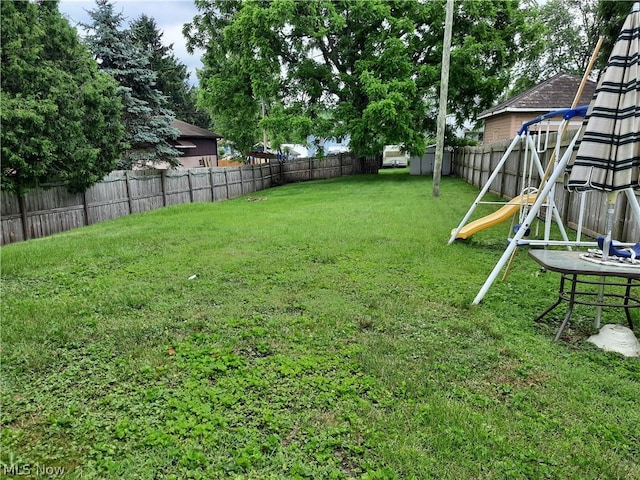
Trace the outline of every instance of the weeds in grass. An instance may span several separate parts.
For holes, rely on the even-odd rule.
[[[577,312],[565,339],[551,342],[558,320],[554,316],[536,325],[532,319],[556,297],[558,277],[541,272],[522,249],[507,280],[496,283],[480,306],[469,305],[505,246],[506,230],[494,227],[466,241],[446,246],[449,234],[477,193],[460,180],[444,178],[439,199],[432,198],[430,179],[406,175],[406,171],[289,185],[268,190],[258,203],[243,198],[222,203],[181,205],[2,248],[2,404],[1,475],[25,477],[26,468],[60,468],[67,478],[419,479],[437,478],[639,478],[640,362],[599,350],[583,341],[590,331],[589,311]]]

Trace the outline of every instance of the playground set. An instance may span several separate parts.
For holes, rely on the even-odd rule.
[[[519,213],[518,222],[512,229],[515,234],[508,238],[508,245],[473,301],[473,305],[480,303],[502,269],[507,265],[506,274],[517,247],[522,245],[555,246],[564,246],[569,250],[578,246],[600,247],[603,260],[607,260],[609,254],[635,257],[640,255],[640,243],[625,248],[624,244],[612,244],[610,225],[615,202],[607,204],[607,236],[603,239],[588,241],[581,240],[585,206],[585,196],[591,188],[580,191],[579,218],[574,241],[569,239],[562,220],[554,201],[556,182],[566,170],[577,142],[584,134],[589,115],[593,114],[593,99],[590,105],[578,107],[578,103],[603,41],[601,36],[594,50],[580,85],[570,108],[551,112],[524,123],[485,183],[477,197],[457,227],[452,230],[449,245],[457,239],[465,239],[480,231],[505,221]],[[521,190],[520,194],[505,204],[496,212],[468,223],[477,206],[484,202],[482,200],[519,142],[525,142],[525,150]],[[553,154],[545,170],[538,154],[541,141],[538,135],[538,145],[533,141],[531,127],[535,125],[538,130],[541,123],[557,116],[562,117]],[[562,137],[570,119],[577,116],[586,117],[563,152],[561,146]],[[524,239],[530,234],[532,223],[540,216],[542,207],[546,207],[543,217],[545,228],[543,239]],[[640,224],[640,206],[631,185],[623,190],[636,219]],[[550,234],[553,219],[560,231],[563,240],[552,240]],[[538,188],[532,185],[532,172],[535,167],[541,179]],[[631,64],[637,61],[637,44],[628,52],[636,52],[630,59]],[[613,77],[619,74],[615,69],[621,61],[618,57],[612,66]],[[640,2],[633,4],[632,15],[640,11]],[[549,136],[548,126],[544,144],[546,149]],[[632,40],[638,37],[631,35]]]
[[[512,225],[513,236],[507,237],[508,245],[472,303],[479,304],[503,268],[510,262],[517,247],[525,245],[534,246],[563,246],[570,250],[574,247],[602,247],[602,240],[582,240],[582,234],[586,192],[581,192],[579,218],[574,239],[570,239],[554,201],[557,181],[565,171],[583,127],[576,131],[569,144],[562,153],[561,138],[568,121],[576,116],[585,117],[588,105],[574,108],[557,110],[535,118],[523,124],[507,149],[489,176],[475,200],[457,227],[452,230],[449,245],[458,239],[466,239],[478,232],[514,218],[517,214],[518,222]],[[501,206],[498,210],[487,216],[468,222],[479,204],[494,203],[482,201],[503,168],[511,153],[520,142],[524,142],[525,148],[521,193]],[[540,135],[537,146],[533,138],[531,127],[536,126],[555,117],[562,117],[558,136],[551,159],[545,170],[538,154],[540,150]],[[626,189],[625,194],[636,218],[640,223],[640,205],[632,189]],[[540,215],[544,224],[544,236],[539,239],[528,239],[533,224]],[[632,253],[638,249],[637,245],[617,243],[610,247],[612,254],[628,255],[627,246],[633,247]],[[554,220],[560,232],[561,240],[551,239],[551,225]],[[537,171],[542,180],[537,187],[532,186],[533,168]],[[541,212],[543,207],[547,207],[542,216]]]

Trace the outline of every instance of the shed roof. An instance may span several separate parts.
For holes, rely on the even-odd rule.
[[[215,133],[211,131],[183,121],[177,119],[172,122],[172,126],[179,130],[180,133],[179,138],[223,138],[222,136]]]
[[[565,73],[559,73],[547,80],[495,106],[480,113],[477,119],[483,119],[503,113],[512,112],[536,112],[551,111],[564,108],[570,108],[580,85],[582,79],[577,76]],[[596,82],[588,80],[585,85],[581,96],[577,105],[585,105],[590,103],[596,88]]]

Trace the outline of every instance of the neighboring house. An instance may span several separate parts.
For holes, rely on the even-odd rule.
[[[178,120],[174,120],[172,126],[179,130],[180,133],[177,139],[173,142],[173,146],[182,153],[180,160],[184,167],[194,167],[207,166],[213,167],[218,166],[217,151],[217,140],[223,137],[215,133],[200,127]]]
[[[506,101],[479,114],[478,120],[484,120],[483,143],[487,144],[502,140],[514,138],[523,123],[544,114],[557,110],[571,107],[582,80],[580,77],[564,73],[560,73]],[[592,99],[596,86],[596,82],[587,81],[577,106],[588,105]],[[542,131],[557,131],[562,118],[557,117],[540,123],[538,128]],[[569,127],[577,128],[582,122],[582,117],[575,117],[573,121],[569,123]]]
[[[312,135],[307,137],[307,155],[310,157],[314,157],[319,154],[319,147],[322,148],[324,155],[332,155],[349,152],[349,137],[336,138],[324,139],[320,138],[316,139],[316,137]],[[316,145],[316,140],[318,141],[318,145]]]
[[[308,157],[308,149],[306,146],[298,144],[283,144],[280,146],[280,150],[284,155],[285,160],[291,160],[300,158],[304,158]]]

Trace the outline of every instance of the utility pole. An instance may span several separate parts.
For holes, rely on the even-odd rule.
[[[267,154],[267,133],[266,128],[263,127],[263,153]],[[264,99],[262,99],[261,102],[262,118],[264,119],[266,116],[266,107]]]
[[[440,184],[444,146],[444,139],[446,126],[447,104],[451,42],[453,18],[454,0],[447,0],[446,6],[445,27],[443,44],[442,63],[440,92],[439,111],[437,122],[437,131],[436,148],[433,178],[433,197],[439,197]]]

